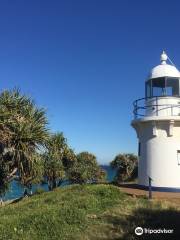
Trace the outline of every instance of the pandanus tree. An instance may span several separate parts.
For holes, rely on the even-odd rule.
[[[5,194],[9,187],[8,180],[7,182],[8,169],[6,165],[1,161],[0,162],[0,206],[2,203],[2,198]]]
[[[36,106],[34,102],[30,98],[26,96],[21,94],[19,90],[14,90],[10,91],[5,91],[1,93],[0,98],[0,165],[6,166],[6,171],[7,175],[4,179],[5,182],[9,182],[16,178],[24,185],[27,186],[31,183],[36,176],[35,171],[35,166],[38,160],[37,154],[38,150],[42,148],[45,144],[48,138],[47,120],[45,110]]]
[[[117,172],[115,180],[117,182],[122,182],[130,180],[134,180],[137,176],[137,167],[138,159],[136,155],[129,153],[127,154],[118,154],[111,163],[111,167],[112,167],[117,170]]]
[[[50,191],[58,186],[60,186],[65,179],[66,175],[66,171],[72,164],[72,163],[75,159],[75,155],[73,151],[68,147],[67,142],[65,138],[62,133],[55,133],[57,134],[52,134],[47,142],[46,146],[46,150],[44,154],[44,159],[45,167],[44,165],[45,172],[45,176],[47,180],[49,188]]]

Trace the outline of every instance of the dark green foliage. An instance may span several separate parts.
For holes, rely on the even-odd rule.
[[[105,173],[98,165],[95,156],[86,152],[79,154],[76,156],[73,151],[67,144],[67,142],[62,133],[60,133],[49,135],[47,128],[47,121],[44,109],[37,108],[34,102],[28,97],[21,94],[19,90],[14,90],[12,91],[4,91],[0,96],[0,158],[2,163],[1,170],[2,174],[1,181],[1,188],[3,193],[7,189],[8,183],[14,179],[18,180],[22,185],[31,190],[33,184],[41,182],[44,175],[47,180],[50,190],[55,188],[58,186],[69,176],[71,182],[75,183],[98,182],[103,182],[105,177]],[[43,155],[39,153],[43,151]]]
[[[30,183],[33,184],[35,184],[42,183],[44,179],[43,180],[44,174],[44,162],[43,155],[39,153],[35,153],[33,157],[34,157],[32,166],[31,175],[32,179]]]
[[[111,162],[111,166],[116,169],[117,169],[117,173],[115,181],[120,182],[128,181],[131,180],[135,180],[133,179],[137,178],[137,173],[138,159],[136,155],[132,154],[120,154],[115,157],[115,159]]]
[[[47,149],[45,153],[44,154],[44,161],[45,177],[47,178],[49,189],[50,190],[57,187],[59,182],[63,180],[65,176],[65,173],[62,160],[65,146],[66,144],[66,140],[61,132],[50,136],[48,142],[47,140],[46,149]]]
[[[0,160],[0,197],[2,197],[8,189],[9,187],[9,183],[7,177],[8,173],[8,169],[6,165]]]
[[[97,162],[96,158],[93,154],[86,152],[82,152],[77,155],[77,159],[74,163],[72,167],[68,170],[68,177],[71,183],[77,183],[81,184],[86,183],[95,183],[100,182],[105,180],[106,173],[105,172],[103,169],[101,169]]]
[[[64,152],[62,160],[65,171],[69,171],[67,170],[70,169],[73,165],[76,160],[76,156],[73,150],[66,145],[64,149]]]
[[[57,134],[52,134],[47,142],[46,147],[46,151],[44,154],[44,162],[45,176],[47,179],[48,185],[50,190],[54,189],[55,188],[60,185],[65,178],[66,175],[65,172],[68,169],[75,158],[75,154],[73,152],[68,146],[66,140],[63,135],[63,133],[55,133]]]
[[[95,181],[93,182],[98,183],[104,183],[106,180],[107,174],[106,170],[102,169],[101,166],[98,165],[97,172],[96,170],[95,177]]]
[[[27,186],[31,183],[35,176],[34,168],[37,151],[40,147],[44,145],[48,135],[47,126],[47,121],[44,109],[37,108],[34,102],[30,98],[26,96],[21,94],[19,90],[15,90],[11,91],[5,91],[0,94],[0,158],[2,163],[6,165],[7,175],[6,180],[11,181],[16,178],[24,185]]]

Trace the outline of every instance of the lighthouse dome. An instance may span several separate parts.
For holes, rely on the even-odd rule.
[[[153,68],[150,73],[148,77],[148,79],[158,78],[163,77],[173,77],[178,78],[180,77],[180,73],[176,67],[172,65],[167,64],[166,62],[168,58],[165,52],[164,51],[161,55],[161,64]]]
[[[180,75],[180,74],[176,67],[173,66],[168,64],[164,64],[166,65],[159,65],[153,68],[150,73],[148,78],[150,79],[154,78],[165,77],[178,77],[179,79]]]

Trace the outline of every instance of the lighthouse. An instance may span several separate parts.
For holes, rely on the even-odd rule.
[[[165,52],[163,52],[160,57],[160,64],[152,69],[145,83],[145,97],[134,101],[134,118],[131,123],[137,134],[139,148],[138,151],[139,160],[138,167],[138,184],[143,187],[147,187],[150,181],[154,190],[171,191],[180,191],[180,73],[171,61]]]

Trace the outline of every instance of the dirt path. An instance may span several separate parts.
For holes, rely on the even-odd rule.
[[[128,194],[133,195],[138,197],[139,196],[147,196],[147,198],[149,193],[148,190],[145,190],[139,189],[132,184],[132,187],[131,184],[125,185],[127,184],[123,185],[123,184],[119,186],[121,190],[122,191],[127,193]],[[180,192],[164,192],[152,191],[152,196],[153,198],[162,199],[178,199],[180,204]]]

